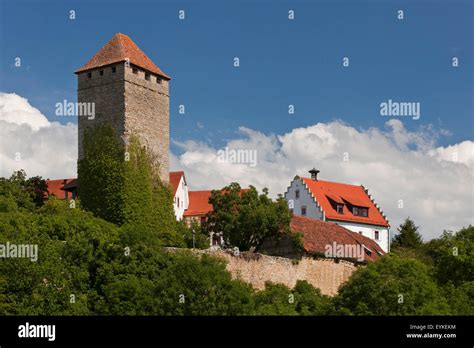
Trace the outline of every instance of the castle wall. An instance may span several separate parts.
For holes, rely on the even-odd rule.
[[[85,128],[90,127],[96,127],[106,122],[110,122],[116,130],[118,137],[125,132],[125,127],[124,116],[125,110],[125,105],[124,66],[115,64],[116,72],[112,74],[112,68],[109,66],[78,74],[78,103],[95,103],[95,116],[92,120],[84,116],[78,116],[78,151],[79,159],[83,158],[83,136]],[[87,77],[89,72],[92,74],[91,78]],[[102,69],[103,75],[99,76]]]
[[[233,278],[240,279],[250,284],[255,288],[260,290],[264,289],[266,280],[276,283],[280,283],[292,288],[296,285],[297,280],[306,280],[315,287],[320,289],[322,294],[333,296],[337,294],[339,287],[349,279],[352,274],[357,268],[353,263],[341,260],[337,262],[332,259],[316,259],[308,257],[304,257],[298,261],[287,258],[263,255],[256,253],[241,253],[238,257],[219,249],[215,250],[211,249],[206,250],[188,249],[197,254],[209,254],[224,259],[227,264],[226,268],[231,273]],[[171,248],[167,248],[168,251],[176,252],[184,249]]]
[[[141,140],[142,144],[147,146],[160,164],[161,179],[167,183],[169,180],[169,81],[160,78],[161,83],[157,83],[157,75],[150,74],[150,80],[145,80],[145,71],[138,69],[136,75],[133,71],[133,66],[129,67],[125,67],[125,133],[133,132],[139,135]]]

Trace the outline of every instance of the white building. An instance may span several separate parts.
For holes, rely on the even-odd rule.
[[[311,178],[307,178],[296,176],[293,180],[285,193],[285,197],[293,214],[335,223],[352,231],[360,234],[376,241],[381,248],[386,252],[390,252],[390,225],[384,214],[363,186],[352,185],[327,181],[318,180],[317,176],[319,171],[315,169],[310,170]]]
[[[188,187],[186,181],[185,176],[183,171],[179,171],[175,172],[169,172],[169,182],[173,190],[173,206],[176,217],[178,221],[183,219],[184,212],[188,209],[189,205],[189,196]]]

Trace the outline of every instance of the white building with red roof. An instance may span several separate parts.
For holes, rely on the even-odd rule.
[[[315,169],[311,169],[311,178],[296,176],[291,183],[284,195],[293,214],[334,223],[346,228],[351,231],[356,232],[377,242],[384,252],[390,251],[390,227],[389,222],[386,217],[370,195],[364,186],[353,185],[320,180],[317,177],[319,171]]]
[[[185,212],[189,206],[189,195],[188,188],[185,176],[183,171],[178,171],[174,172],[169,172],[169,181],[173,194],[173,206],[177,221],[178,220],[182,220]]]

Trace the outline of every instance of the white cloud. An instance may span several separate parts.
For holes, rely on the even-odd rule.
[[[232,149],[257,150],[257,164],[254,168],[245,164],[219,163],[216,158],[218,149],[201,142],[189,141],[176,144],[184,151],[180,156],[171,154],[171,168],[185,170],[188,182],[192,189],[207,189],[220,188],[236,180],[244,186],[253,185],[260,189],[268,187],[272,196],[283,193],[295,175],[308,175],[306,171],[315,166],[321,170],[320,179],[365,185],[387,215],[394,230],[406,216],[411,216],[420,227],[425,239],[436,237],[445,229],[455,230],[473,223],[474,141],[465,141],[445,147],[435,147],[436,139],[447,134],[444,130],[435,131],[430,125],[416,132],[407,131],[400,120],[392,119],[386,123],[386,131],[375,128],[364,130],[357,129],[338,121],[325,124],[321,123],[303,128],[296,128],[282,135],[266,134],[242,126],[239,130],[241,135],[227,142],[226,146]],[[46,178],[76,177],[77,145],[77,125],[70,123],[64,125],[50,121],[25,99],[15,94],[0,93],[0,176],[10,176],[14,170],[25,169],[28,175],[40,175]],[[405,202],[403,210],[396,207],[400,198]],[[20,161],[15,160],[16,153],[21,155]],[[348,161],[343,160],[345,152],[349,157]]]
[[[283,135],[268,135],[246,128],[240,128],[241,136],[225,144],[231,149],[257,149],[258,159],[256,168],[243,164],[219,163],[217,159],[217,150],[205,144],[191,141],[176,144],[185,151],[179,156],[172,155],[171,162],[173,169],[184,169],[191,189],[205,189],[220,188],[233,181],[238,181],[242,186],[253,185],[260,189],[267,186],[272,196],[283,193],[295,175],[308,176],[307,171],[314,166],[321,170],[320,177],[325,180],[364,185],[389,218],[393,231],[408,215],[414,219],[426,240],[436,237],[445,229],[455,230],[473,223],[473,194],[474,142],[468,141],[446,147],[435,147],[436,138],[446,133],[441,129],[438,133],[429,126],[415,132],[407,131],[400,120],[392,119],[386,123],[387,130],[376,129],[358,130],[341,122],[321,123],[303,128],[297,128]],[[398,208],[398,202],[402,198],[404,205],[402,209]],[[343,160],[345,152],[349,157],[348,161]]]
[[[13,93],[0,93],[0,176],[9,177],[14,170],[24,169],[28,176],[40,176],[51,179],[75,177],[77,170],[77,125],[70,123],[65,125],[55,122],[50,122],[40,111],[29,104],[28,100]]]

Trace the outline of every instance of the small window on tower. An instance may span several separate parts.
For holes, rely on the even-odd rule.
[[[145,73],[145,79],[149,81],[150,81],[150,74],[149,73]]]
[[[137,68],[133,68],[132,71],[134,74],[138,74],[138,69]]]
[[[112,67],[111,69],[112,73],[115,73],[116,71],[116,67]]]
[[[102,76],[104,75],[104,71],[102,70],[101,69],[99,73],[101,77]]]
[[[162,79],[159,77],[156,78],[157,81],[155,81],[159,84],[162,84]]]
[[[307,208],[306,206],[302,206],[301,209],[301,215],[306,216],[307,212]]]
[[[299,192],[299,190],[295,190],[295,199],[299,199],[300,190]]]
[[[88,72],[87,75],[88,78],[91,78],[92,77],[92,73],[90,72]]]

